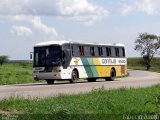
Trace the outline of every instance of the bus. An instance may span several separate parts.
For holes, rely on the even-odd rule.
[[[66,41],[49,41],[47,42],[39,43],[34,46],[33,59],[33,76],[35,80],[46,80],[48,84],[53,84],[55,80],[67,80],[71,83],[73,83],[77,82],[77,80],[81,79],[85,79],[89,82],[95,82],[97,78],[98,79],[103,79],[113,81],[116,77],[121,76],[125,76],[127,73],[127,62],[125,50],[125,46],[122,44],[105,44],[89,43],[85,43]]]

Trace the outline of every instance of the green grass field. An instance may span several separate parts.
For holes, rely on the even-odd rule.
[[[129,58],[127,59],[128,63],[128,69],[142,70],[146,70],[146,68],[143,62],[143,59],[141,58]],[[157,72],[159,72],[160,74],[160,58],[154,58],[151,64],[151,66],[150,71]]]
[[[1,86],[3,83],[3,85],[7,84],[11,84],[26,83],[32,83],[36,81],[34,79],[33,81],[32,74],[32,63],[30,62],[12,62],[14,63],[8,62],[10,63],[6,63],[1,66],[0,67],[0,82]]]
[[[160,85],[156,85],[148,88],[130,89],[121,88],[116,90],[104,90],[104,88],[98,89],[86,94],[72,95],[60,95],[56,97],[47,98],[43,99],[31,99],[33,100],[17,98],[12,98],[5,100],[0,101],[0,113],[9,115],[12,114],[16,114],[16,115],[20,114],[21,119],[26,119],[33,118],[38,120],[41,119],[49,119],[53,118],[58,119],[65,119],[69,117],[76,119],[86,119],[87,116],[89,120],[90,119],[98,119],[102,117],[101,119],[112,118],[116,117],[114,118],[122,119],[123,115],[145,115],[145,114],[149,115],[149,114],[153,115],[160,114]]]

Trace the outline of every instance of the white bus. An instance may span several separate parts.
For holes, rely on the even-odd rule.
[[[107,80],[114,80],[116,76],[123,76],[127,74],[127,60],[125,56],[125,46],[122,44],[104,44],[86,43],[82,43],[66,41],[48,41],[50,42],[45,42],[37,44],[34,47],[33,70],[33,76],[35,80],[46,80],[48,84],[53,84],[55,80],[69,80],[71,84],[75,82],[79,79],[86,79],[90,82],[93,82],[97,80],[95,79],[101,78]]]

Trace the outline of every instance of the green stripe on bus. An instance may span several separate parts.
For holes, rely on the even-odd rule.
[[[98,77],[98,73],[96,67],[97,66],[94,66],[93,58],[81,58],[81,60],[82,62],[88,77]]]

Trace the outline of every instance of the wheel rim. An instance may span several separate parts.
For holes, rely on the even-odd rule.
[[[71,83],[76,82],[78,79],[78,75],[76,71],[74,70],[72,73],[72,79]]]
[[[78,76],[76,71],[73,71],[72,76],[72,80],[75,81],[77,80]]]

